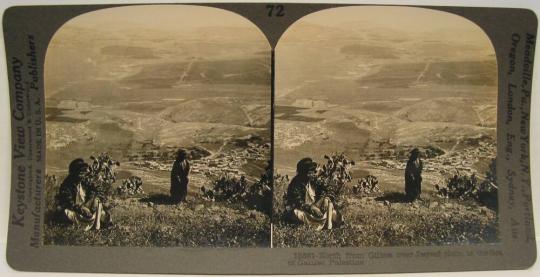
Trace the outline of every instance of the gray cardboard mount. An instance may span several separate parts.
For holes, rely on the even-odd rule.
[[[225,248],[170,248],[82,247],[43,246],[40,241],[44,207],[42,191],[45,171],[45,138],[43,65],[48,43],[55,32],[68,20],[84,13],[121,5],[72,5],[68,6],[21,6],[8,8],[3,16],[12,116],[12,180],[7,255],[9,265],[18,270],[33,271],[216,274],[280,274],[454,271],[511,269],[525,269],[535,263],[536,253],[532,210],[529,159],[529,121],[532,71],[538,19],[532,11],[522,9],[455,7],[422,7],[457,14],[470,20],[482,28],[491,40],[497,55],[499,78],[497,126],[497,176],[499,188],[499,205],[500,243],[456,246],[340,248],[292,248],[288,249],[260,248],[229,249]],[[273,47],[286,29],[301,17],[319,10],[350,5],[324,4],[283,4],[287,15],[280,17],[270,17],[265,3],[213,3],[201,5],[230,10],[250,20],[262,30]],[[327,257],[333,254],[355,256],[354,262],[346,264],[331,264]],[[508,88],[510,84],[518,86],[511,93]],[[414,253],[409,258],[397,253]],[[516,71],[508,73],[512,62]],[[512,47],[516,52],[510,59]]]

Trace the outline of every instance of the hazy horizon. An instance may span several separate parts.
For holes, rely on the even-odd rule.
[[[45,63],[45,97],[49,99],[72,84],[94,80],[103,81],[117,80],[135,75],[145,69],[157,64],[177,64],[182,62],[232,60],[261,59],[269,72],[270,46],[264,34],[250,21],[237,14],[216,8],[184,5],[144,5],[109,8],[86,13],[72,19],[63,25],[52,38],[48,48]],[[242,72],[225,72],[231,76]],[[261,53],[268,53],[267,57]]]

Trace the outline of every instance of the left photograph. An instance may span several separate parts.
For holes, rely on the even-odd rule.
[[[51,40],[47,50],[44,69],[45,77],[46,156],[45,213],[43,231],[43,245],[165,247],[268,247],[270,243],[270,216],[272,208],[271,156],[271,48],[265,36],[253,23],[237,14],[216,8],[182,5],[146,5],[102,9],[75,17],[60,27]]]

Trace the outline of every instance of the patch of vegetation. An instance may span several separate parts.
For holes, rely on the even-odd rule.
[[[357,183],[353,185],[352,190],[354,194],[362,196],[375,195],[380,193],[381,191],[378,185],[379,183],[378,178],[372,175],[367,175],[367,176],[359,179]]]
[[[475,200],[482,204],[494,209],[498,209],[498,188],[496,185],[496,159],[493,159],[486,174],[486,178],[484,180],[480,180],[475,174],[469,175],[463,175],[458,172],[450,178],[448,180],[446,186],[441,187],[437,185],[435,187],[440,197],[449,198],[462,200],[471,199]]]
[[[277,222],[274,226],[274,234],[273,239],[275,247],[367,247],[402,246],[453,245],[476,243],[492,243],[498,241],[499,234],[495,211],[484,208],[478,210],[472,206],[453,203],[443,204],[434,207],[436,202],[406,203],[384,204],[371,198],[358,199],[350,198],[342,211],[345,219],[345,225],[337,229],[316,231],[304,225],[294,225],[283,222]]]
[[[201,187],[201,191],[204,198],[211,201],[234,203],[242,203],[249,207],[260,211],[270,216],[272,207],[272,181],[272,169],[270,162],[261,176],[259,180],[252,185],[248,185],[245,176],[240,176],[240,178],[226,174],[219,177],[212,182],[212,188]]]
[[[273,223],[283,219],[283,216],[285,212],[285,206],[286,192],[291,179],[286,175],[282,175],[278,173],[274,173],[273,192],[272,211],[272,215]]]
[[[141,195],[145,194],[144,190],[143,189],[143,183],[141,178],[137,176],[130,176],[130,177],[124,180],[123,180],[121,185],[117,187],[116,191],[118,195],[126,196]]]
[[[101,155],[93,159],[87,181],[97,182],[93,185],[103,194],[112,217],[113,224],[99,230],[85,231],[80,227],[54,217],[47,217],[43,236],[45,244],[50,245],[120,246],[153,247],[166,247],[170,246],[187,247],[268,247],[270,239],[270,215],[257,210],[264,210],[264,204],[271,206],[271,200],[266,202],[258,199],[271,196],[269,184],[271,177],[265,173],[258,182],[249,186],[244,178],[237,179],[227,178],[219,181],[221,187],[233,183],[232,193],[225,188],[226,194],[232,196],[241,191],[239,201],[219,201],[213,202],[195,195],[189,202],[178,205],[173,204],[169,195],[162,193],[147,195],[138,194],[127,197],[111,187],[116,178],[114,166],[118,164],[107,155]],[[52,212],[56,210],[54,199],[58,192],[59,182],[55,176],[47,176],[45,193],[48,210]],[[132,176],[124,181],[125,184],[129,183],[132,190],[142,189],[142,180]]]
[[[247,202],[249,206],[261,211],[271,217],[272,210],[273,188],[272,189],[273,183],[273,163],[268,161],[268,164],[260,178],[251,188],[248,194],[249,198]]]
[[[246,196],[247,192],[247,182],[244,175],[239,178],[232,176],[228,174],[222,175],[212,182],[212,188],[209,189],[204,186],[200,188],[202,193],[203,193],[203,197],[211,201],[225,201],[231,203],[236,202],[240,202]]]
[[[115,225],[101,230],[86,232],[74,225],[58,224],[50,225],[44,228],[44,244],[55,245],[127,246],[141,247],[261,247],[269,245],[270,230],[268,217],[256,211],[249,211],[239,206],[232,207],[223,203],[211,203],[200,200],[178,206],[156,201],[151,208],[146,203],[137,199],[114,199],[112,213]]]
[[[339,209],[344,218],[345,224],[336,229],[316,231],[308,226],[290,223],[281,217],[274,217],[273,240],[275,247],[370,247],[393,246],[464,245],[474,243],[493,243],[499,241],[498,217],[496,209],[491,209],[478,204],[479,199],[496,199],[496,192],[490,191],[488,196],[478,192],[475,198],[440,198],[435,194],[424,193],[421,200],[411,202],[404,193],[395,191],[382,192],[378,189],[379,183],[376,177],[369,175],[360,180],[349,189],[344,185],[337,195],[341,198]],[[274,215],[283,214],[284,207],[283,200],[289,181],[287,177],[277,175],[274,185],[275,196],[274,201]],[[495,171],[494,162],[485,178],[494,184]],[[336,178],[340,176],[343,183],[349,180],[346,174],[337,174]],[[345,166],[344,172],[348,171]]]
[[[46,207],[45,219],[47,220],[51,213],[52,212],[56,210],[56,195],[58,194],[60,183],[59,185],[59,180],[63,180],[62,179],[66,177],[61,175],[61,179],[60,179],[55,175],[48,175],[48,173],[45,177],[44,195],[44,199]]]
[[[353,180],[349,168],[355,164],[355,161],[350,160],[342,153],[335,153],[331,155],[325,155],[326,163],[317,170],[317,181],[323,186],[324,195],[330,197],[334,201],[336,205],[340,206],[343,199],[343,193],[345,188],[345,184]]]
[[[424,157],[429,159],[430,158],[434,158],[445,154],[445,151],[438,147],[429,145],[431,146],[426,147],[423,154]]]
[[[113,188],[113,184],[116,180],[116,176],[115,167],[121,164],[117,161],[113,160],[107,153],[101,153],[97,157],[91,156],[92,164],[90,164],[90,169],[88,173],[84,176],[83,181],[90,185],[91,189],[95,191],[97,195],[103,203],[107,203],[110,199],[114,192]]]

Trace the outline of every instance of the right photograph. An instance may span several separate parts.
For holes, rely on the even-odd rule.
[[[495,51],[489,39],[479,26],[461,16],[436,10],[411,7],[354,6],[328,9],[305,16],[290,26],[281,38],[275,50],[275,70],[273,247],[350,247],[460,245],[500,242],[498,220],[498,188],[496,178],[496,156],[498,75]]]

